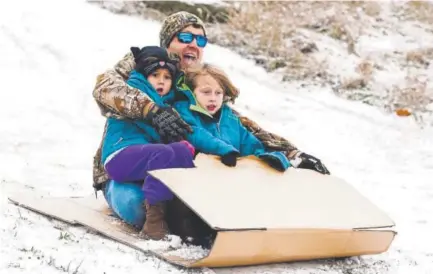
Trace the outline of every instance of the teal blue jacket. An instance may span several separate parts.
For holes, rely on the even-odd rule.
[[[121,120],[114,118],[108,118],[106,126],[107,126],[102,148],[101,157],[102,164],[103,162],[104,164],[108,156],[118,150],[126,147],[132,145],[154,143],[162,143],[160,136],[154,128],[150,124],[150,123],[144,120],[133,120],[127,119]],[[144,76],[136,71],[132,71],[128,80],[127,79],[127,84],[140,90],[148,95],[157,105],[162,106],[171,103],[174,99],[174,91],[170,91],[166,96],[161,97],[151,85]]]
[[[285,170],[290,167],[290,163],[286,156],[281,152],[275,152],[265,151],[265,148],[261,141],[257,138],[242,125],[239,119],[226,104],[222,105],[220,116],[216,118],[209,114],[206,110],[199,106],[192,92],[188,89],[178,88],[178,91],[184,95],[184,100],[178,101],[174,103],[174,107],[185,121],[187,123],[192,126],[193,133],[188,134],[187,139],[197,150],[203,153],[222,156],[231,152],[236,152],[243,156],[253,155],[273,163],[273,166],[280,170]]]

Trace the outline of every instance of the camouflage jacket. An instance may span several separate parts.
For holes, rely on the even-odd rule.
[[[146,111],[152,101],[146,94],[125,84],[129,74],[135,66],[135,62],[131,53],[127,53],[115,66],[114,69],[109,69],[102,74],[98,75],[95,87],[93,91],[93,96],[97,103],[103,116],[107,117],[114,117],[118,119],[144,119]],[[235,114],[238,115],[243,125],[250,131],[260,140],[262,141],[267,149],[277,151],[283,151],[289,159],[293,157],[298,150],[294,145],[285,139],[275,134],[268,132],[262,128],[256,123],[248,118],[243,116],[231,106]],[[101,150],[106,128],[105,126],[102,139],[93,160],[93,186],[96,190],[100,190],[102,185],[110,179],[101,162]]]

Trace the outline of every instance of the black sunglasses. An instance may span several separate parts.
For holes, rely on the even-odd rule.
[[[191,43],[194,39],[195,37],[198,48],[199,47],[205,47],[208,41],[207,37],[206,37],[202,35],[197,35],[187,32],[181,32],[177,33],[177,35],[178,40],[182,43],[186,43],[187,44]]]

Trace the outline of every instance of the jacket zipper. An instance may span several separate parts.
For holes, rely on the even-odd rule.
[[[114,146],[119,144],[123,139],[123,137],[120,137],[118,141],[117,140],[115,144],[112,145]]]
[[[217,128],[218,134],[221,136],[219,137],[223,137],[221,135],[220,126],[221,120],[223,116],[223,113],[224,109],[222,109],[220,115],[219,119],[217,123]]]

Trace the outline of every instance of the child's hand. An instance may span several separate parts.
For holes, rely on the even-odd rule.
[[[237,160],[237,156],[238,158],[239,153],[235,152],[231,152],[227,154],[226,154],[221,157],[221,162],[225,165],[231,167],[232,167],[236,166]]]
[[[175,110],[170,107],[157,107],[155,104],[148,112],[146,117],[152,125],[161,136],[161,138],[165,143],[169,143],[179,141],[186,138],[187,134],[192,132],[192,128],[185,122]]]

